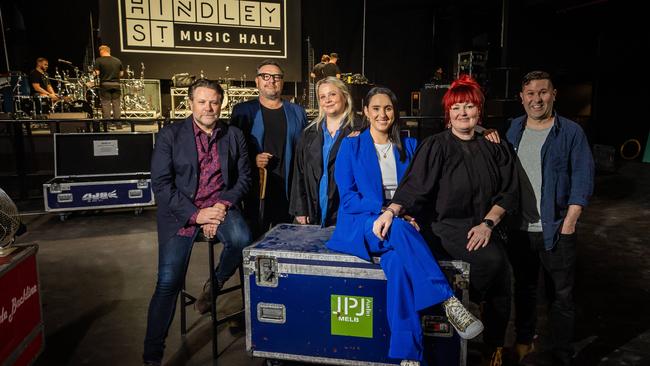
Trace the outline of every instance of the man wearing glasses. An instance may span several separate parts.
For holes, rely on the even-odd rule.
[[[277,62],[270,60],[263,60],[257,68],[256,85],[259,91],[259,98],[237,104],[233,109],[231,117],[231,124],[240,128],[248,138],[250,156],[258,168],[267,168],[267,182],[264,206],[271,209],[266,210],[263,218],[259,217],[258,185],[254,184],[245,205],[247,217],[263,232],[271,226],[293,220],[289,214],[289,196],[292,173],[294,150],[300,137],[303,128],[307,122],[306,112],[301,106],[282,99],[284,73],[281,67]]]

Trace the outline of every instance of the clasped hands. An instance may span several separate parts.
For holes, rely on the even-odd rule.
[[[205,237],[208,239],[212,239],[216,234],[219,225],[224,221],[227,214],[227,207],[222,203],[217,203],[211,207],[204,208],[200,209],[197,215],[196,219],[196,223],[201,226]]]

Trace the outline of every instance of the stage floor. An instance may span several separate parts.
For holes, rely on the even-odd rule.
[[[46,348],[36,365],[140,365],[148,303],[154,288],[157,260],[155,209],[148,209],[136,216],[131,210],[78,213],[61,222],[58,216],[43,214],[38,201],[18,202],[22,212],[30,212],[24,219],[28,226],[28,234],[20,238],[21,242],[37,241],[41,246],[38,255],[46,336]],[[577,365],[650,365],[650,316],[644,309],[650,308],[650,243],[648,237],[650,210],[650,164],[628,162],[615,173],[597,176],[595,196],[586,211],[579,228],[578,263],[576,297],[578,322],[576,335]],[[184,347],[181,343],[178,315],[174,319],[167,342],[165,365],[210,365],[211,361],[209,317],[200,317],[189,308],[190,324],[197,322]],[[220,364],[229,366],[262,365],[264,360],[249,358],[245,351],[245,336],[242,328],[232,324],[220,328],[219,345],[221,352]],[[199,244],[194,249],[187,278],[188,288],[197,294],[206,278],[207,246]],[[527,365],[551,365],[548,353],[548,340],[544,307],[540,305],[539,352],[528,359]],[[226,311],[241,305],[237,292],[220,297],[218,306]],[[475,364],[477,343],[470,343],[469,365]]]

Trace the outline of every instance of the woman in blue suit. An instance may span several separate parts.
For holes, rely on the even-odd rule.
[[[381,265],[387,277],[387,312],[391,333],[389,357],[403,360],[401,365],[419,365],[423,355],[422,332],[418,312],[432,306],[443,302],[450,321],[463,338],[472,338],[482,331],[483,326],[455,297],[444,275],[439,268],[425,241],[419,233],[417,223],[413,220],[395,220],[390,230],[382,240],[372,233],[374,220],[385,210],[384,203],[390,200],[415,153],[416,139],[400,137],[397,100],[393,92],[387,88],[375,87],[369,92],[364,101],[364,110],[366,129],[357,136],[345,138],[341,144],[335,166],[335,179],[339,190],[340,202],[336,229],[327,244],[330,249],[355,255],[369,261],[372,255],[381,256]]]

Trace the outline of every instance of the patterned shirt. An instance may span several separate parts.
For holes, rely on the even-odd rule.
[[[210,207],[217,203],[221,203],[229,207],[232,203],[220,199],[221,192],[225,187],[225,183],[222,176],[217,145],[217,141],[221,131],[221,128],[216,128],[211,135],[206,134],[193,122],[193,127],[198,156],[199,175],[198,188],[193,203],[198,209],[190,218],[187,224],[177,232],[177,235],[185,237],[192,237],[197,229],[196,219],[200,209]]]

